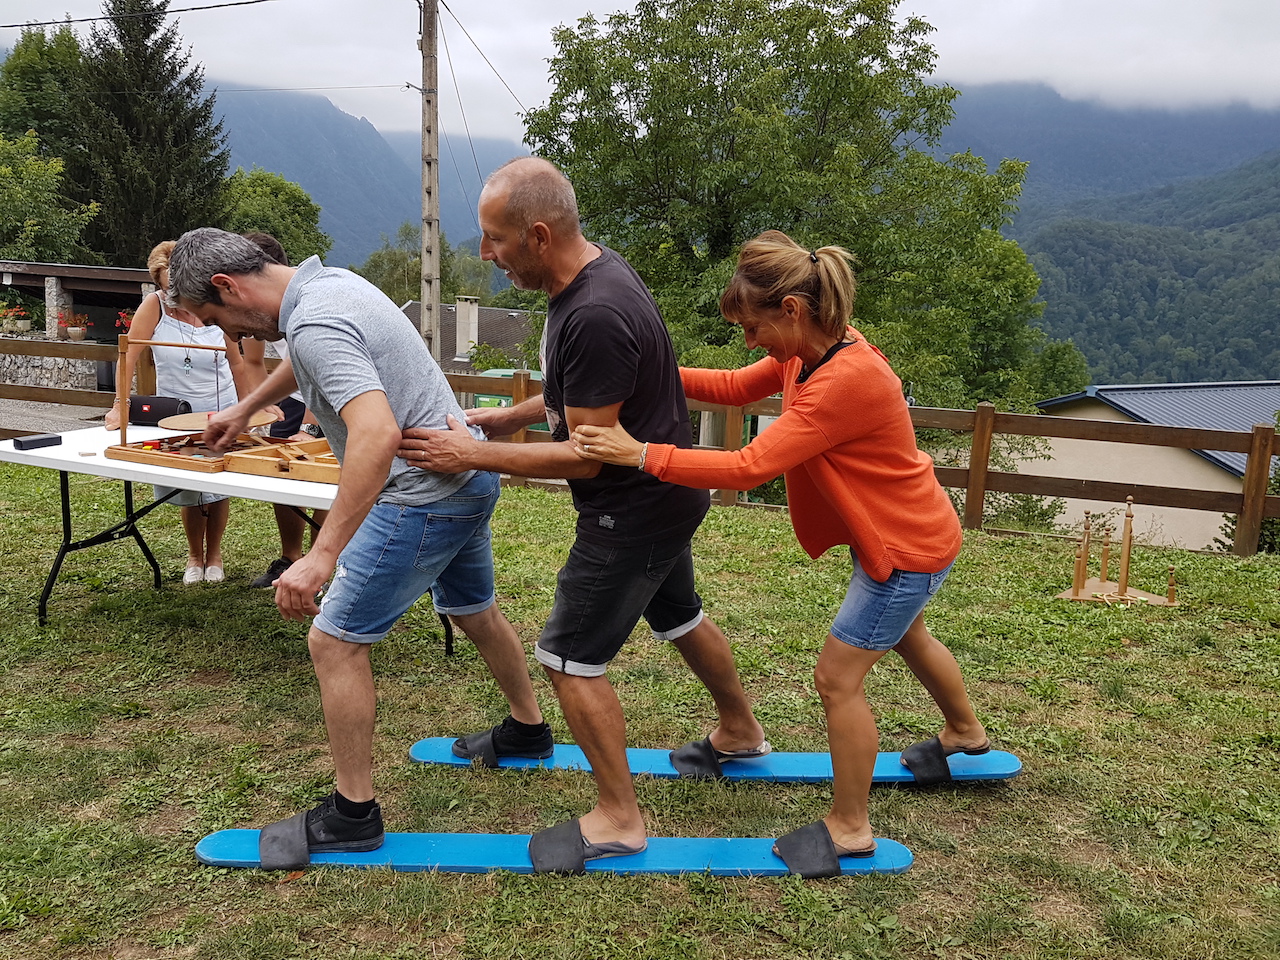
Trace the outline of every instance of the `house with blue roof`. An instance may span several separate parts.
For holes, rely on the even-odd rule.
[[[1257,424],[1274,424],[1280,407],[1280,380],[1268,381],[1091,386],[1084,391],[1043,401],[1036,405],[1045,415],[1249,432]],[[1026,461],[1020,471],[1038,475],[1166,485],[1241,493],[1246,454],[1206,450],[1191,450],[1050,437],[1050,460]],[[1176,508],[1136,505],[1135,510],[1135,538],[1143,542],[1191,548],[1212,548],[1223,522],[1221,514]],[[1071,499],[1060,521],[1068,525],[1079,525],[1085,509],[1115,517],[1124,510],[1111,503]]]

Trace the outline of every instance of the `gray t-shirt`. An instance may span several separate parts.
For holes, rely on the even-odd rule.
[[[409,319],[375,286],[349,270],[326,268],[316,256],[301,263],[283,295],[278,326],[286,337],[295,375],[304,399],[322,427],[338,460],[344,462],[348,428],[339,413],[347,402],[369,391],[384,391],[398,426],[448,429],[447,414],[465,424],[465,417],[444,375]],[[416,468],[396,457],[378,502],[418,507],[451,495],[470,480],[474,473],[442,474]],[[471,427],[472,435],[482,439],[480,428]]]

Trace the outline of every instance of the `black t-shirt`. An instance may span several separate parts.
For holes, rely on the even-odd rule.
[[[602,256],[586,264],[572,282],[549,303],[543,357],[543,394],[554,441],[568,440],[564,407],[600,407],[622,402],[618,422],[637,440],[691,447],[692,435],[687,406],[671,341],[656,305],[645,284],[620,255],[601,246]],[[636,468],[604,464],[596,478],[568,481],[579,514],[578,534],[589,539],[624,544],[692,535],[709,507],[709,492],[666,483]]]

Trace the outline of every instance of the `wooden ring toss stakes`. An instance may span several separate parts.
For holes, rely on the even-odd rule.
[[[1091,601],[1125,605],[1140,603],[1155,605],[1176,606],[1175,567],[1169,566],[1166,596],[1160,596],[1129,587],[1129,577],[1133,538],[1133,498],[1128,496],[1122,534],[1120,564],[1117,583],[1108,579],[1111,546],[1109,530],[1105,531],[1101,551],[1101,565],[1099,578],[1088,578],[1088,569],[1092,531],[1091,511],[1084,511],[1084,527],[1075,555],[1072,587],[1056,596],[1061,599],[1080,601]]]
[[[119,429],[120,433],[119,446],[127,446],[127,428],[129,420],[129,383],[126,378],[127,368],[127,353],[131,342],[127,334],[123,334],[118,337],[118,357],[116,379],[117,399],[120,411]],[[209,345],[148,340],[133,340],[131,344],[141,346],[170,346],[185,349],[206,350],[226,353],[226,345]]]

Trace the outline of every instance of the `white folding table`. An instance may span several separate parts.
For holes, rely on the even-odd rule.
[[[161,585],[160,568],[136,523],[168,498],[157,499],[135,510],[132,483],[140,482],[282,504],[297,508],[330,509],[337,494],[337,485],[222,471],[209,473],[106,458],[105,449],[119,441],[118,431],[92,427],[60,434],[61,444],[28,450],[15,450],[13,440],[0,440],[0,461],[59,470],[62,520],[62,541],[39,600],[39,623],[47,622],[47,604],[65,556],[70,552],[126,538],[134,538],[151,568],[157,590]],[[124,519],[106,530],[79,540],[73,539],[68,476],[71,472],[124,481]],[[128,436],[131,443],[182,434],[174,431],[130,425]]]

